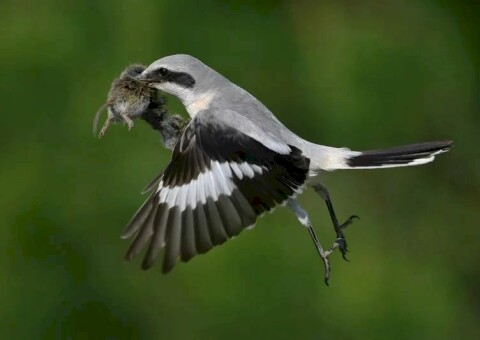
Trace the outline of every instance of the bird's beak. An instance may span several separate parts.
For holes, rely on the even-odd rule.
[[[149,87],[153,87],[153,86],[155,82],[149,77],[143,73],[134,78],[136,79],[136,80],[149,86]]]
[[[144,82],[149,82],[148,76],[144,73],[146,72],[142,72],[141,74],[136,77],[136,81],[137,80]]]
[[[153,87],[153,85],[163,82],[163,79],[154,73],[144,71],[139,76],[138,75],[136,79],[140,81],[148,84],[148,85]]]

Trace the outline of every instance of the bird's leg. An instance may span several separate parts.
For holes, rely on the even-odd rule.
[[[130,119],[126,113],[121,113],[120,115],[124,121],[127,125],[129,130],[134,126],[134,124],[132,120]]]
[[[317,250],[323,262],[325,271],[325,275],[324,280],[326,285],[329,286],[330,272],[331,271],[328,257],[335,249],[339,247],[339,244],[336,240],[328,250],[324,250],[320,243],[311,223],[311,222],[307,213],[299,204],[296,200],[292,199],[288,199],[287,205],[295,214],[300,223],[307,228]]]
[[[346,239],[343,230],[352,223],[355,218],[359,219],[358,215],[353,215],[349,217],[346,221],[341,224],[339,223],[334,210],[330,197],[329,193],[326,187],[320,183],[316,183],[312,185],[312,186],[316,193],[320,195],[325,201],[336,233],[337,238],[336,242],[342,254],[343,259],[347,261],[346,254],[348,252]]]

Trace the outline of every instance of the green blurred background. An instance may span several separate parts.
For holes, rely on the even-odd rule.
[[[262,1],[24,1],[4,0],[0,1],[0,68],[1,132],[0,261],[0,338],[143,338],[147,339],[300,338],[473,338],[480,333],[480,159],[479,154],[480,104],[480,27],[478,2],[446,1],[294,1],[290,2]],[[348,230],[351,263],[343,262],[338,253],[333,256],[332,288],[323,285],[323,268],[307,234],[288,210],[281,208],[259,220],[256,228],[186,264],[179,264],[170,275],[161,275],[159,266],[144,273],[137,262],[125,263],[122,257],[129,243],[119,238],[122,228],[144,199],[139,192],[168,162],[169,153],[160,146],[159,137],[140,120],[129,134],[124,126],[113,126],[102,141],[92,137],[91,126],[94,113],[106,97],[112,79],[130,62],[150,63],[163,56],[178,53],[193,54],[262,100],[291,130],[314,142],[362,150],[440,139],[455,139],[455,148],[429,165],[413,168],[344,172],[324,175],[340,219],[356,213],[363,218]],[[301,197],[325,246],[335,238],[323,201],[309,190]],[[177,100],[169,100],[171,110],[186,114]]]

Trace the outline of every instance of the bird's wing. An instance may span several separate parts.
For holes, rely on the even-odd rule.
[[[230,109],[218,110],[220,109],[210,109],[201,112],[197,115],[199,120],[209,122],[214,121],[236,130],[260,143],[271,150],[281,154],[289,154],[291,150],[290,146],[282,138],[274,133],[286,128],[275,120],[270,117],[266,117],[256,114],[258,111],[253,110],[248,117],[244,112],[240,112]]]
[[[174,150],[171,161],[163,173],[157,188],[137,212],[124,231],[122,238],[134,237],[125,258],[130,261],[148,243],[148,248],[142,266],[145,270],[152,266],[161,249],[165,248],[163,272],[167,272],[172,269],[177,259],[188,261],[195,255],[207,252],[213,247],[240,233],[245,228],[253,226],[258,216],[284,202],[302,189],[307,177],[309,166],[309,159],[302,155],[300,150],[291,145],[289,154],[280,154],[266,147],[258,141],[235,129],[220,122],[205,120],[197,117],[189,123]]]

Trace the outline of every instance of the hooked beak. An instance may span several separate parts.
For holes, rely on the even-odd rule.
[[[144,72],[142,73],[136,77],[134,78],[139,81],[144,82],[150,83],[150,80],[146,73]]]
[[[155,72],[151,72],[143,71],[136,79],[147,84],[152,87],[156,84],[158,84],[164,82],[165,80],[163,77]]]

